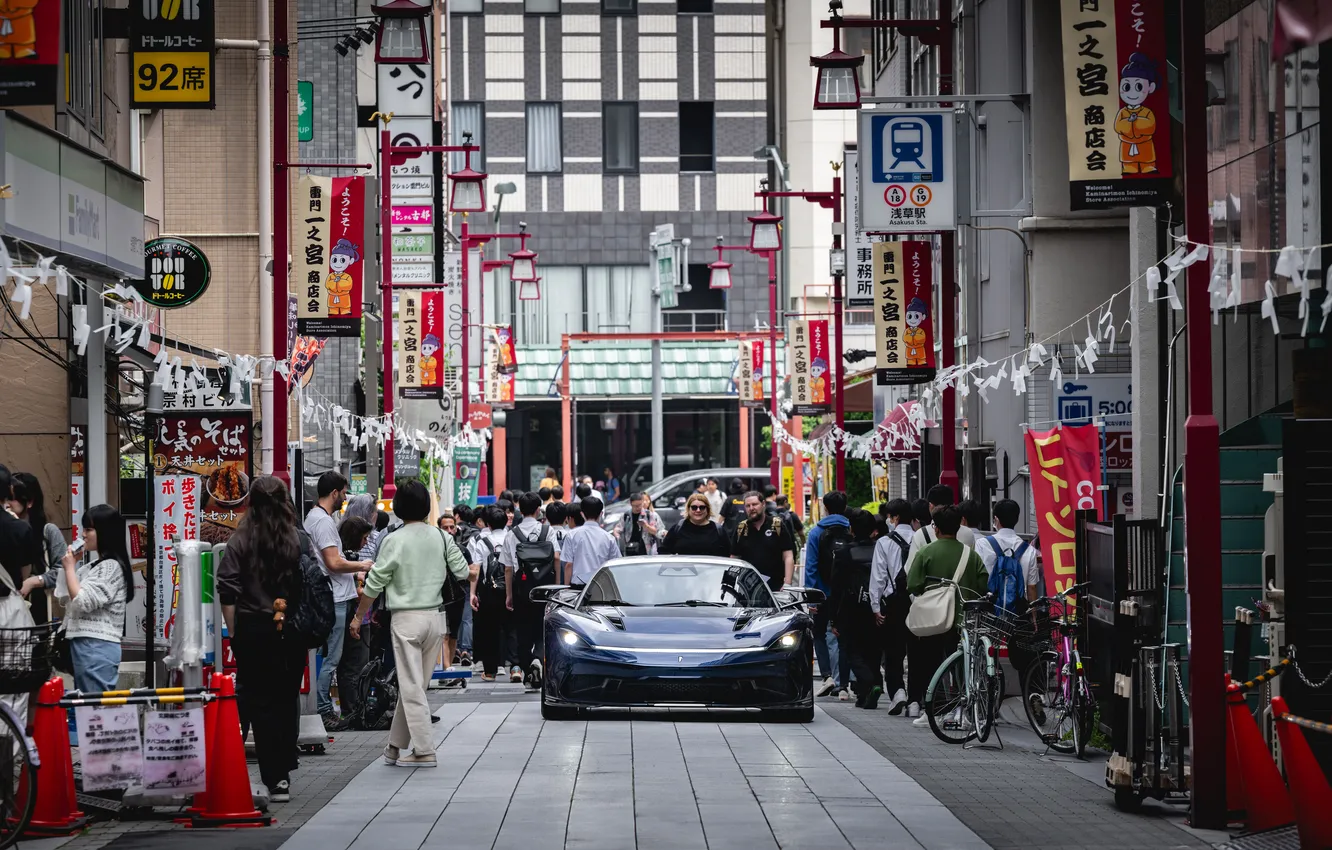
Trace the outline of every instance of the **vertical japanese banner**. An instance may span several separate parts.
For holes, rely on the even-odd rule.
[[[502,371],[501,366],[502,347],[498,343],[487,346],[485,356],[485,369],[486,379],[484,389],[484,401],[494,409],[512,409],[514,405],[514,374]]]
[[[1061,23],[1071,208],[1077,210],[1160,204],[1169,199],[1172,172],[1164,4],[1133,0],[1061,0]]]
[[[301,236],[296,256],[294,280],[300,295],[298,301],[298,332],[314,336],[342,336],[359,337],[363,297],[364,177],[326,177],[306,175],[298,183],[295,212]]]
[[[445,303],[443,290],[404,290],[399,296],[399,333],[398,392],[401,397],[415,399],[439,399],[443,397],[443,379],[447,356],[444,352]]]
[[[809,415],[807,409],[812,405],[812,395],[810,384],[809,322],[804,320],[793,320],[788,323],[787,331],[789,343],[788,348],[788,366],[790,377],[791,401],[795,415]]]
[[[752,380],[750,397],[748,406],[759,409],[765,408],[764,397],[765,389],[764,385],[765,369],[765,361],[764,350],[765,344],[763,340],[754,340],[750,342]]]
[[[936,374],[933,326],[931,318],[932,282],[930,243],[922,240],[875,243],[873,248],[877,384],[881,386],[920,383],[932,380]]]
[[[493,329],[494,344],[497,352],[497,367],[500,372],[506,374],[515,374],[518,370],[515,345],[511,326],[500,326]]]
[[[70,512],[73,541],[78,541],[82,535],[81,516],[85,508],[85,467],[86,461],[85,438],[83,427],[74,424],[71,428],[71,443]]]
[[[482,458],[482,448],[474,446],[455,446],[452,450],[452,457],[454,468],[455,503],[476,506],[477,486]]]
[[[753,390],[753,366],[752,343],[748,341],[740,341],[737,356],[736,383],[737,396],[742,404],[751,401]]]
[[[1105,519],[1100,490],[1102,482],[1099,433],[1094,425],[1060,427],[1046,432],[1026,431],[1025,442],[1042,554],[1047,593],[1062,592],[1076,582],[1075,511],[1096,509],[1100,520]]]
[[[811,413],[801,415],[816,415],[827,412],[829,408],[830,358],[830,347],[828,335],[828,322],[824,320],[810,320],[808,324],[810,375]]]
[[[202,486],[198,490],[192,489],[185,507],[198,530],[197,538],[209,543],[225,542],[237,526],[248,505],[252,448],[251,411],[231,413],[214,412],[173,414],[163,417],[160,423],[153,462],[156,476],[195,475],[202,477]]]
[[[200,531],[197,510],[201,480],[194,475],[173,474],[156,477],[154,481],[155,576],[154,594],[157,630],[154,637],[158,641],[169,640],[178,603],[179,571],[174,541],[177,537],[183,540],[198,540]]]
[[[851,309],[874,308],[873,249],[874,238],[862,231],[860,203],[859,157],[857,149],[851,148],[844,151],[846,178],[844,182],[845,211],[844,216],[848,224],[847,234],[848,242],[846,277],[846,308]]]

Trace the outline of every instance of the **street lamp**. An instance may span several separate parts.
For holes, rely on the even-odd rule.
[[[520,222],[520,248],[508,255],[511,261],[510,266],[510,281],[517,283],[533,283],[539,280],[536,271],[537,252],[530,251],[526,248],[527,226],[525,222]]]
[[[818,76],[813,105],[814,109],[859,109],[862,102],[859,81],[860,70],[865,56],[853,56],[842,51],[840,45],[840,28],[833,28],[833,50],[819,57],[810,57],[810,65],[818,69]],[[841,0],[832,0],[829,5],[832,21],[841,22],[840,10],[842,5]]]
[[[755,253],[780,251],[782,247],[781,228],[782,217],[769,212],[765,209],[758,214],[747,217],[751,225],[751,233],[749,245],[749,251]]]
[[[376,55],[375,59],[377,64],[417,64],[429,61],[427,21],[432,11],[431,0],[390,0],[372,6],[372,13],[384,20],[377,35]]]
[[[472,169],[470,163],[471,151],[464,151],[464,168],[447,176],[452,184],[449,206],[450,212],[461,213],[484,212],[486,208],[485,189],[486,174]],[[465,132],[463,136],[465,146],[471,146],[471,133]]]
[[[715,248],[718,257],[714,262],[709,264],[709,289],[729,289],[732,285],[732,278],[731,274],[732,264],[723,261],[722,257],[724,238],[718,235]]]

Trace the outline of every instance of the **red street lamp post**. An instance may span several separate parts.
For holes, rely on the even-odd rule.
[[[842,51],[840,45],[840,27],[833,31],[833,50],[819,57],[810,57],[810,65],[819,69],[813,104],[814,109],[859,109],[861,102],[861,92],[859,82],[859,74],[865,55],[853,56]],[[841,0],[835,0],[830,5],[831,21],[841,22]]]

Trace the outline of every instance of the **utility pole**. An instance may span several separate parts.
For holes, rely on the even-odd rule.
[[[651,403],[650,410],[651,432],[652,481],[660,481],[664,476],[664,432],[662,346],[659,336],[663,329],[663,308],[674,307],[677,302],[675,285],[680,266],[673,224],[665,224],[655,229],[649,237],[654,263],[654,284],[652,288],[652,331],[654,335],[651,341]]]
[[[289,0],[272,0],[273,18],[273,38],[272,159],[273,163],[272,200],[273,259],[272,318],[273,358],[280,359],[286,358],[290,343],[288,336],[289,232],[289,63],[290,55],[288,18]],[[286,380],[275,368],[270,378],[272,389],[271,421],[264,422],[265,433],[271,433],[273,475],[292,486],[287,464],[288,414],[289,394]]]

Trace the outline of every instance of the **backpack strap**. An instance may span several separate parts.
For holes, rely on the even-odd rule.
[[[1012,556],[1020,562],[1022,558],[1029,549],[1029,545],[1027,541],[1022,541],[1019,547],[1014,552]]]
[[[997,558],[1003,557],[1005,553],[994,535],[983,538],[989,543]]]
[[[539,531],[536,542],[541,543],[546,542],[550,528],[548,524],[543,524]],[[529,540],[525,542],[533,542]]]

